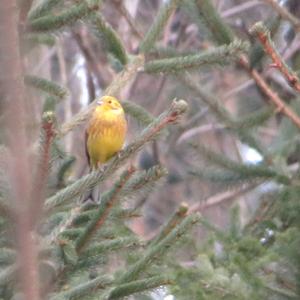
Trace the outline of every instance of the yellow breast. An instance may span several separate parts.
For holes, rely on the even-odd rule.
[[[105,163],[107,161],[119,151],[122,149],[125,139],[127,128],[127,123],[124,114],[123,110],[113,110],[105,109],[101,106],[95,109],[87,130],[87,149],[90,160],[90,164],[92,168],[97,168],[99,164]]]

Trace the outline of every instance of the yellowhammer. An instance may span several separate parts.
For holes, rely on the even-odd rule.
[[[103,96],[98,102],[90,120],[86,133],[86,149],[91,169],[95,169],[99,167],[99,165],[106,162],[118,152],[120,151],[124,143],[127,130],[127,124],[124,111],[121,105],[117,99],[111,96]]]

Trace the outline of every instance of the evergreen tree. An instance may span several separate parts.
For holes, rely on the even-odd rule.
[[[169,295],[177,299],[298,299],[300,294],[299,177],[299,135],[300,121],[298,99],[300,84],[297,71],[299,51],[297,34],[300,22],[295,9],[298,1],[289,1],[283,6],[272,0],[264,0],[263,15],[256,6],[242,1],[235,7],[230,7],[221,13],[216,1],[209,0],[129,1],[1,0],[0,5],[0,124],[0,299],[123,299],[156,299],[154,291],[160,291],[159,298]],[[130,121],[128,141],[123,150],[97,170],[86,172],[87,162],[84,155],[84,127],[101,94],[119,97]],[[97,202],[81,201],[96,186],[100,186],[101,194]],[[235,24],[227,18],[244,13],[246,18]],[[259,161],[247,160],[245,153],[256,153]],[[157,206],[164,217],[157,221]],[[253,16],[246,13],[253,8]]]

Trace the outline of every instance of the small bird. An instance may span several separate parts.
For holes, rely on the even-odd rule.
[[[97,102],[97,106],[94,111],[91,118],[86,131],[86,150],[90,167],[93,170],[97,169],[100,165],[105,163],[122,149],[125,140],[127,129],[127,123],[124,111],[120,103],[115,97],[109,96],[104,96]]]

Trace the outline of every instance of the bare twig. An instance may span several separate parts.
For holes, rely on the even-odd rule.
[[[273,103],[274,103],[277,108],[277,113],[281,112],[286,115],[289,119],[291,119],[296,126],[300,128],[300,117],[288,106],[285,103],[271,88],[266,82],[260,74],[255,70],[250,68],[247,58],[245,56],[241,56],[240,61],[241,65],[248,71],[250,75],[255,81],[258,86],[266,96],[268,96]]]
[[[250,32],[258,38],[262,45],[265,51],[271,58],[273,62],[275,67],[279,69],[279,70],[287,80],[293,88],[299,92],[300,92],[300,82],[298,77],[289,67],[283,60],[282,58],[278,52],[275,48],[271,39],[269,31],[265,27],[260,21],[259,23],[257,23],[251,28]]]
[[[200,211],[200,212],[208,208],[230,200],[232,200],[237,197],[241,196],[257,187],[260,183],[254,183],[252,184],[248,184],[238,189],[232,190],[227,191],[216,194],[210,197],[205,200],[195,204],[195,205],[191,206],[190,210],[188,211],[193,212]]]

